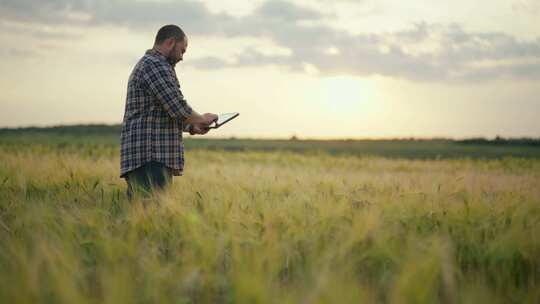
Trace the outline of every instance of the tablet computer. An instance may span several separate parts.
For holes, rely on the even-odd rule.
[[[235,118],[239,116],[239,114],[238,112],[234,112],[232,113],[227,113],[221,114],[219,115],[217,120],[212,123],[208,128],[211,129],[216,129]]]

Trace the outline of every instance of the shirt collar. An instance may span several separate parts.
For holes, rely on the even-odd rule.
[[[145,52],[145,54],[146,54],[159,58],[159,59],[168,63],[167,58],[162,54],[156,50],[154,49],[150,49]]]

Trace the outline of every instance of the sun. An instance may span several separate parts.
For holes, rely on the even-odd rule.
[[[336,111],[345,111],[359,108],[360,106],[368,104],[373,94],[373,85],[369,79],[351,76],[332,76],[328,77],[324,77],[320,79],[319,94],[318,98],[320,99],[322,105]]]

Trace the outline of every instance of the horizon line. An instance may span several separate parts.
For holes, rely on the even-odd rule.
[[[238,136],[233,134],[213,136],[212,135],[196,136],[188,135],[186,134],[185,138],[206,139],[230,139],[232,138],[242,140],[292,140],[307,141],[311,140],[318,141],[357,141],[398,140],[447,140],[454,141],[479,139],[488,140],[498,140],[496,139],[506,140],[525,139],[540,140],[540,133],[537,137],[525,136],[513,136],[509,137],[497,135],[495,136],[485,136],[479,135],[463,137],[443,136],[438,135],[429,137],[425,136],[416,136],[412,135],[406,136],[383,136],[375,137],[371,136],[359,137],[350,137],[352,136],[342,137],[338,136],[332,137],[322,137],[312,136],[304,137],[297,134],[292,134],[288,136]],[[60,124],[38,125],[4,126],[0,126],[0,131],[35,129],[50,129],[66,127],[121,127],[123,123],[76,123]]]

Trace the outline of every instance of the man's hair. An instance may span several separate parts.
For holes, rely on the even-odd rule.
[[[181,28],[175,25],[166,25],[162,27],[161,27],[158,32],[155,39],[155,45],[157,45],[161,44],[167,39],[173,37],[178,41],[179,41],[183,40],[186,36],[184,32],[183,32]]]

